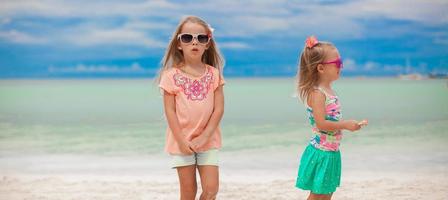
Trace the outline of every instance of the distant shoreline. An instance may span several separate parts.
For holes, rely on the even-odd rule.
[[[156,77],[13,77],[11,78],[0,78],[0,81],[27,81],[50,80],[62,80],[60,81],[69,80],[148,80],[153,81]],[[409,78],[402,77],[405,75],[400,75],[396,76],[342,76],[341,79],[348,79],[346,80],[355,79],[362,79],[373,80],[378,79],[382,80],[384,79],[391,80],[395,79],[408,80],[447,80],[448,77],[438,77],[434,78],[429,76],[424,76],[417,78]],[[242,79],[252,80],[265,79],[267,80],[272,79],[294,79],[297,77],[283,76],[226,76],[225,79],[237,79],[235,80]]]

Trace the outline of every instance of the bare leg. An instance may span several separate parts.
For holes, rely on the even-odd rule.
[[[196,165],[192,165],[188,166],[179,167],[175,168],[177,169],[179,179],[180,187],[180,199],[183,200],[194,200],[197,192],[196,171]]]
[[[200,195],[200,200],[215,200],[219,189],[219,170],[218,166],[206,165],[202,166],[198,166],[198,168],[201,180],[202,192],[201,197]]]
[[[310,194],[307,199],[308,200],[331,200],[332,194],[327,195],[321,194],[315,194],[310,192]]]

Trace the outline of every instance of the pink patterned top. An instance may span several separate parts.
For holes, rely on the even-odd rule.
[[[169,93],[175,95],[176,109],[176,114],[180,124],[183,136],[189,141],[200,135],[207,124],[213,112],[214,104],[214,92],[219,86],[224,84],[225,82],[218,69],[208,65],[206,65],[205,73],[199,77],[193,77],[174,67],[166,70],[162,73],[159,87]],[[166,133],[166,138],[165,151],[171,154],[181,154],[176,140],[172,132],[168,126]],[[203,146],[199,148],[200,152],[206,151],[213,148],[221,148],[221,132],[219,126],[208,142]]]
[[[316,126],[315,119],[313,115],[312,107],[307,106],[307,112],[310,123],[312,127],[312,130],[315,135],[310,139],[310,144],[319,149],[327,151],[338,151],[339,149],[340,142],[342,138],[342,130],[332,131],[319,130]],[[341,107],[337,96],[330,95],[325,92],[322,88],[316,88],[320,91],[326,96],[325,107],[326,114],[325,116],[325,120],[338,121],[342,119]]]

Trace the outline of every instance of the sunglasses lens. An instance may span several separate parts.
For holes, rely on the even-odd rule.
[[[339,69],[342,69],[343,68],[343,64],[342,60],[338,60],[338,61],[337,65]]]
[[[209,39],[208,35],[198,35],[197,38],[199,43],[207,43]]]
[[[194,37],[190,34],[182,34],[184,35],[180,35],[182,36],[180,37],[182,42],[187,43],[191,42],[193,38]]]

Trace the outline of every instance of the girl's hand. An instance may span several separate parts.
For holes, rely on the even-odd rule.
[[[186,155],[191,155],[195,153],[191,147],[190,148],[191,144],[191,143],[185,140],[179,143],[179,148],[182,153]]]
[[[354,131],[360,130],[361,126],[356,120],[345,120],[344,122],[343,120],[344,126],[343,124],[344,128],[345,129],[353,132]]]
[[[202,134],[194,138],[193,139],[190,144],[191,149],[195,150],[193,151],[198,151],[200,147],[201,147],[207,143],[210,137],[210,135],[209,133],[203,132]]]
[[[362,126],[360,127],[367,126],[368,125],[368,121],[369,120],[365,119],[363,120],[359,122],[358,121],[358,125]]]

